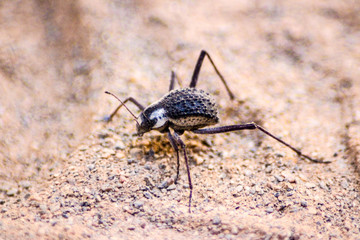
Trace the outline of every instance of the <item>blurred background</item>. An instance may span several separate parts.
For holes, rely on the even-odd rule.
[[[121,97],[134,96],[145,105],[157,99],[167,91],[171,68],[176,71],[185,86],[188,82],[200,50],[206,48],[240,99],[252,99],[261,110],[270,108],[273,115],[280,115],[288,109],[288,103],[296,102],[301,105],[322,105],[324,110],[318,122],[308,124],[321,143],[330,148],[339,140],[329,141],[326,130],[342,127],[333,125],[339,122],[348,122],[359,115],[358,111],[342,109],[339,104],[339,89],[359,89],[360,35],[360,3],[354,0],[338,1],[164,1],[119,0],[109,1],[91,0],[56,1],[48,0],[1,0],[0,6],[0,181],[12,181],[39,178],[60,167],[70,152],[99,125],[96,120],[111,112],[116,105],[116,101],[103,93],[105,89],[112,91]],[[205,63],[201,78],[199,85],[220,96],[220,104],[226,104],[227,99],[211,67]],[[291,122],[317,113],[317,108],[307,107],[302,115],[287,120]],[[358,90],[353,100],[358,107]],[[303,130],[299,130],[298,134],[308,134]]]

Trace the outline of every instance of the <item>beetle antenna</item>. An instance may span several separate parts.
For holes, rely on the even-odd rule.
[[[127,110],[133,117],[137,124],[139,124],[139,122],[137,120],[138,117],[135,116],[130,109],[126,106],[124,102],[117,97],[117,96],[110,92],[106,91],[105,92],[105,93],[111,95],[117,99],[117,100],[121,102],[122,105],[120,106],[124,106]]]

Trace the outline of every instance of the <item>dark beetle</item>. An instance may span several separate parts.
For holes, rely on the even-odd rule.
[[[294,151],[300,156],[317,163],[330,163],[328,162],[311,158],[289,144],[276,137],[262,127],[254,123],[250,123],[207,128],[203,128],[212,125],[217,124],[219,121],[217,108],[214,99],[206,91],[195,89],[200,71],[205,56],[207,56],[224,85],[231,99],[234,99],[234,95],[230,90],[225,80],[216,67],[209,54],[203,50],[201,52],[195,68],[189,88],[185,88],[173,90],[176,76],[172,71],[169,92],[158,101],[145,108],[138,102],[134,98],[130,97],[122,101],[110,92],[105,92],[117,98],[121,103],[110,116],[105,119],[110,122],[116,113],[123,105],[131,113],[137,122],[137,135],[141,135],[152,130],[157,130],[163,133],[167,133],[169,140],[177,155],[177,173],[175,181],[176,184],[179,174],[179,150],[178,145],[182,148],[185,160],[187,171],[190,191],[189,202],[189,213],[190,211],[193,185],[192,185],[187,155],[185,145],[180,136],[186,131],[191,131],[198,134],[212,134],[243,130],[250,130],[257,129],[280,142]],[[139,117],[135,117],[133,113],[125,105],[126,101],[131,101],[142,111]]]
[[[183,89],[173,90],[171,91],[158,101],[152,104],[143,111],[140,115],[140,121],[137,130],[138,134],[141,135],[151,130],[157,130],[163,133],[168,132],[170,127],[176,132],[181,134],[186,130],[190,131],[194,130],[218,123],[219,119],[217,115],[217,108],[214,100],[209,93],[193,88],[185,88]]]

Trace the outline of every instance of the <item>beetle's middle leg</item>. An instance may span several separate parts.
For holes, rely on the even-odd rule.
[[[182,85],[180,80],[174,71],[171,71],[171,78],[170,80],[169,91],[173,90],[175,86],[175,80],[177,80],[179,86],[181,87]]]
[[[204,50],[202,50],[198,59],[195,67],[190,85],[190,88],[195,88],[197,83],[201,67],[203,63],[205,56],[207,56],[214,69],[219,77],[223,83],[229,95],[231,100],[233,100],[235,97],[228,86],[224,78],[215,65],[212,59],[208,53]]]
[[[189,198],[189,214],[191,211],[191,205],[192,195],[193,187],[192,185],[190,171],[188,158],[186,152],[186,148],[185,144],[180,137],[178,133],[175,132],[174,134],[174,138],[176,141],[181,147],[182,148],[185,160],[186,167],[187,171],[189,186],[190,191]]]

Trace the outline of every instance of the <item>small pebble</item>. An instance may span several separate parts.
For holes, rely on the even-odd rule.
[[[281,175],[285,178],[284,179],[291,183],[295,183],[296,181],[294,174],[287,170],[285,171],[283,171]]]
[[[43,211],[47,211],[47,209],[48,209],[46,204],[40,204],[39,208]]]
[[[110,155],[115,155],[115,151],[112,149],[104,148],[102,151],[101,158],[106,159],[110,158],[112,156]]]
[[[50,208],[50,212],[54,213],[59,210],[60,210],[60,204],[53,204],[55,205],[51,205]]]
[[[212,222],[214,225],[218,225],[221,224],[221,220],[219,216],[215,216]]]
[[[203,144],[209,147],[210,147],[214,144],[207,138],[201,142],[203,143]]]
[[[172,185],[173,180],[171,179],[165,179],[165,180],[161,182],[162,183],[157,186],[159,189],[166,189],[171,183]]]
[[[314,188],[317,186],[313,183],[309,182],[307,183],[305,183],[305,187],[309,189]]]
[[[124,176],[122,174],[119,178],[119,182],[122,183],[126,182],[127,180],[128,179]]]
[[[138,209],[142,207],[144,204],[144,202],[140,200],[138,200],[134,202],[133,205],[134,207]]]
[[[252,175],[252,171],[248,169],[247,168],[244,172],[244,175],[248,177],[251,177]]]
[[[294,187],[291,183],[287,182],[284,182],[282,186],[283,188],[287,190],[291,190],[295,188]]]
[[[104,132],[103,133],[99,133],[98,136],[98,138],[103,139],[104,139],[110,136],[108,133]]]
[[[267,166],[265,169],[265,173],[271,173],[273,169],[271,165]]]
[[[275,179],[279,182],[283,182],[284,180],[284,178],[278,175],[274,175]]]
[[[300,201],[302,202],[300,203],[302,207],[307,207],[308,206],[307,202],[303,200],[304,201]]]
[[[40,207],[40,212],[38,212],[42,215],[47,213],[47,209],[48,209],[46,204],[40,204],[39,209]]]
[[[65,210],[62,214],[62,217],[66,219],[69,218],[69,213],[66,211]]]
[[[9,189],[6,193],[7,196],[13,196],[18,193],[18,189],[16,188],[13,188]]]
[[[95,169],[95,164],[90,164],[88,166],[87,164],[87,168],[90,170],[88,171],[93,171],[91,170]]]
[[[270,207],[269,206],[266,210],[266,213],[273,213],[274,212],[274,208]]]
[[[220,174],[219,178],[222,180],[223,180],[227,177],[226,173],[221,173],[223,174]]]
[[[226,240],[230,240],[234,239],[232,235],[230,234],[226,234],[225,237]]]
[[[347,189],[349,186],[349,184],[347,180],[345,179],[344,178],[341,182],[341,186],[345,189]]]
[[[125,152],[120,151],[122,152],[117,152],[115,155],[116,158],[121,159],[123,159],[127,156],[123,153]]]
[[[154,184],[153,179],[152,180],[151,175],[150,177],[149,175],[145,177],[144,180],[146,184],[146,186],[151,187],[149,188],[153,188]]]
[[[236,235],[239,233],[239,228],[236,226],[231,226],[231,234]]]
[[[322,181],[320,182],[319,183],[319,187],[324,190],[327,190],[327,188],[326,184]]]
[[[166,165],[162,163],[160,163],[158,167],[159,167],[159,169],[165,170],[166,169]]]
[[[139,160],[142,158],[143,154],[143,152],[141,148],[134,148],[130,149],[130,155],[133,156],[131,157],[136,159]]]
[[[113,190],[113,189],[109,184],[105,184],[107,185],[103,185],[101,188],[101,191],[105,192],[109,192]]]
[[[128,227],[128,230],[135,230],[136,229],[135,226],[131,225]]]
[[[154,196],[159,198],[162,194],[160,190],[157,188],[153,188],[155,189],[151,190],[151,192]]]
[[[263,189],[259,189],[261,190],[256,190],[257,194],[260,196],[264,195],[264,193]]]
[[[198,156],[194,156],[194,157],[196,164],[196,165],[200,165],[204,163],[205,159],[202,157]]]
[[[232,193],[233,196],[236,197],[240,197],[241,195],[240,194],[241,190],[242,192],[244,188],[242,185],[238,185],[234,190]]]
[[[150,199],[152,199],[152,195],[148,192],[144,192],[143,194],[145,198]]]
[[[128,159],[127,160],[128,165],[129,164],[136,163],[136,160],[134,158],[130,158]]]
[[[289,212],[292,213],[298,212],[300,209],[296,206],[290,206],[289,208]]]
[[[147,162],[144,166],[145,169],[147,170],[151,170],[152,169],[152,165],[148,163]]]
[[[22,187],[22,188],[27,189],[31,187],[31,182],[29,181],[23,180],[25,181],[20,181],[19,185]]]
[[[87,147],[89,146],[83,145],[78,148],[80,151],[85,151],[89,148]]]
[[[236,191],[239,192],[240,192],[244,189],[243,185],[239,185],[236,187]]]
[[[176,189],[176,185],[175,184],[171,184],[168,188],[167,186],[167,190],[170,191],[175,190]]]
[[[123,142],[117,142],[115,146],[115,150],[124,150],[126,148]]]

